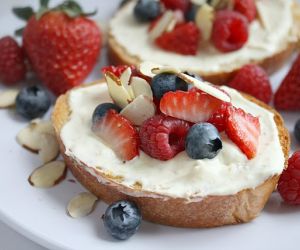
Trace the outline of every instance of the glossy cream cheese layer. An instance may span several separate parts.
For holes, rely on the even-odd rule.
[[[197,56],[187,56],[165,51],[155,46],[149,39],[148,26],[150,25],[137,22],[132,14],[135,2],[134,0],[124,8],[120,10],[110,22],[110,34],[117,42],[128,54],[137,58],[141,61],[150,61],[175,67],[179,66],[183,70],[202,72],[203,75],[211,74],[221,72],[231,71],[253,61],[260,61],[273,55],[285,49],[294,38],[291,34],[293,25],[292,4],[293,0],[256,0],[262,10],[263,16],[266,23],[264,24],[257,19],[251,23],[249,33],[249,39],[246,45],[242,49],[229,53],[223,53],[219,52],[211,45],[205,48],[200,48]]]
[[[66,154],[85,164],[86,170],[96,176],[98,170],[114,176],[118,176],[121,184],[131,187],[138,183],[142,185],[142,190],[174,197],[180,197],[190,199],[202,197],[209,195],[219,195],[234,194],[246,188],[254,188],[275,174],[280,174],[284,167],[284,157],[281,147],[276,126],[274,122],[272,113],[245,99],[237,91],[223,87],[231,96],[234,105],[241,108],[254,115],[259,117],[261,124],[261,133],[257,156],[249,161],[236,145],[228,139],[222,132],[223,148],[213,160],[194,160],[188,157],[185,151],[168,161],[160,161],[150,157],[141,151],[139,157],[125,163],[118,159],[115,154],[105,142],[93,134],[91,130],[91,118],[95,107],[99,104],[110,100],[106,84],[98,84],[93,86],[72,90],[69,96],[69,104],[71,111],[70,120],[66,123],[61,132],[61,138],[66,148]],[[99,182],[104,180],[98,176]]]

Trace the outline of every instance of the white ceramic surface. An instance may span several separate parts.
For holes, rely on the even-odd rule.
[[[54,188],[45,190],[33,188],[28,184],[27,179],[32,170],[40,164],[38,157],[23,149],[15,142],[16,133],[27,123],[15,115],[13,111],[0,110],[0,139],[0,154],[1,158],[0,169],[0,219],[9,226],[30,239],[50,249],[92,249],[185,249],[269,249],[271,245],[273,249],[298,249],[298,236],[300,228],[300,207],[286,206],[281,200],[277,193],[274,193],[259,218],[247,224],[210,229],[186,229],[174,228],[143,222],[141,228],[137,234],[129,240],[124,242],[118,242],[110,238],[105,231],[101,219],[107,205],[100,201],[95,210],[90,216],[75,220],[66,215],[65,208],[68,200],[78,193],[84,190],[80,185],[69,181],[74,179],[70,173],[65,181]],[[12,6],[38,1],[10,0],[12,1],[0,1],[0,37],[6,34],[12,34],[12,30],[20,26],[21,22],[17,21],[10,12]],[[107,20],[112,13],[119,1],[115,0],[105,1],[81,1],[90,11],[94,6],[98,6],[98,19]],[[288,128],[292,132],[295,121],[300,118],[300,113],[283,113]],[[276,88],[288,69],[288,64],[281,71],[272,76],[273,87]],[[100,66],[98,65],[89,80],[97,78]],[[292,135],[293,149],[299,148],[295,141]],[[0,241],[0,249],[9,249]],[[105,63],[103,52],[101,66]],[[24,248],[20,245],[21,249],[28,249],[24,244]]]

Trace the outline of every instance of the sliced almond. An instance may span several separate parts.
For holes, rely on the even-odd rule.
[[[161,67],[152,68],[152,74],[153,72],[156,76],[156,74],[167,73],[179,74],[181,71],[178,69],[174,67],[168,66],[159,66]]]
[[[46,164],[34,170],[30,176],[28,180],[31,185],[35,187],[42,188],[47,188],[52,187],[56,185],[62,181],[65,178],[67,170],[65,163],[62,161],[53,161],[51,162]]]
[[[105,76],[109,91],[111,97],[114,101],[119,107],[123,108],[127,105],[132,101],[132,99],[128,93],[126,89],[121,83],[120,79],[119,79],[111,73],[109,72],[108,71],[105,75]]]
[[[167,30],[168,25],[171,23],[174,18],[174,15],[172,11],[168,10],[167,10],[159,20],[155,26],[149,33],[149,37],[151,41],[153,41],[157,38],[163,33]]]
[[[67,211],[70,216],[74,218],[77,218],[86,216],[92,212],[94,210],[96,202],[98,199],[96,196],[92,194],[87,192],[84,192],[79,194],[70,200],[67,206]]]
[[[192,3],[196,5],[200,6],[207,3],[207,0],[191,0]]]
[[[129,67],[121,74],[120,79],[121,83],[127,91],[129,95],[132,99],[134,98],[134,94],[131,86],[130,85],[130,80],[132,72],[130,67]]]
[[[140,95],[132,102],[123,109],[120,113],[122,115],[128,119],[134,124],[136,125],[140,125],[146,120],[151,117],[155,115],[156,108],[153,102],[150,98],[146,96]]]
[[[174,17],[167,27],[165,31],[168,32],[169,32],[173,31],[177,23],[177,21]]]
[[[162,66],[160,65],[152,62],[146,61],[144,62],[142,62],[139,66],[139,71],[144,75],[152,78],[153,77],[156,75],[152,72],[153,67],[154,68],[158,68]]]
[[[152,101],[153,99],[153,93],[149,83],[145,80],[143,78],[137,77],[132,77],[131,82],[131,86],[133,90],[134,96],[137,97],[140,95],[148,96]]]
[[[192,84],[197,88],[220,100],[227,102],[231,102],[231,100],[229,96],[225,93],[212,85],[210,83],[203,81],[200,80],[183,73],[179,73],[178,76],[186,82],[190,84]]]
[[[11,90],[7,90],[0,93],[0,109],[5,108],[10,108],[14,106],[15,104],[16,98],[19,92],[19,90],[15,89],[9,89]]]
[[[47,163],[54,160],[58,157],[59,153],[59,145],[57,140],[55,136],[50,134],[46,134],[46,133],[41,135],[40,142],[39,150],[38,154],[43,164]]]
[[[54,136],[55,134],[54,129],[51,123],[52,122],[46,122],[38,119],[30,122],[29,125],[24,128],[18,133],[17,138],[16,138],[18,143],[25,148],[33,152],[37,153],[40,149],[41,135],[44,134],[49,134]]]
[[[214,16],[214,8],[211,6],[207,4],[203,4],[198,10],[196,14],[195,20],[197,27],[201,30],[202,38],[204,41],[208,41],[210,39],[213,26]]]

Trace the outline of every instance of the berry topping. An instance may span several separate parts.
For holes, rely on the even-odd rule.
[[[145,22],[153,20],[158,17],[161,13],[161,7],[159,1],[151,0],[139,0],[135,6],[134,9],[134,15],[137,20],[141,22]]]
[[[292,205],[299,205],[300,203],[300,151],[296,151],[289,160],[288,163],[288,168],[284,170],[280,177],[278,184],[278,188],[277,186],[278,191],[285,202]]]
[[[222,148],[222,142],[220,136],[216,127],[209,123],[200,123],[192,126],[187,135],[186,139],[185,148],[186,146],[186,151],[190,158],[195,159],[213,159],[219,152]]]
[[[267,74],[262,68],[258,66],[253,64],[249,64],[242,67],[229,84],[229,86],[238,90],[246,93],[249,94],[266,103],[270,103],[272,96],[272,91],[268,75]]]
[[[118,106],[112,103],[103,103],[99,105],[95,108],[95,109],[93,113],[92,120],[93,124],[97,123],[98,121],[99,120],[104,117],[107,111],[112,109],[119,113],[121,110]]]
[[[170,32],[165,32],[159,37],[155,40],[156,45],[165,50],[185,55],[195,55],[197,54],[198,46],[201,36],[200,30],[197,27],[194,22],[187,22],[189,23],[185,23],[176,25],[174,29]]]
[[[161,1],[167,9],[176,10],[180,10],[184,13],[186,13],[188,10],[190,6],[190,0],[161,0]]]
[[[300,110],[300,100],[299,102],[300,94],[300,53],[297,58],[292,67],[284,79],[279,88],[275,94],[274,99],[274,104],[277,109],[286,110]]]
[[[120,77],[125,70],[129,67],[132,69],[130,70],[135,70],[135,67],[133,66],[124,65],[121,65],[117,66],[111,66],[103,67],[101,70],[103,74],[106,74],[108,72],[113,73],[115,76]]]
[[[188,85],[174,74],[168,73],[161,73],[152,78],[151,86],[153,93],[154,97],[158,100],[162,98],[165,93],[172,91],[180,90],[187,91],[188,87]]]
[[[30,120],[39,117],[43,116],[47,111],[51,105],[51,101],[49,96],[45,89],[39,86],[31,86],[29,87],[25,87],[21,90],[16,98],[16,112],[23,117]]]
[[[255,117],[241,109],[236,108],[232,106],[227,109],[226,129],[225,127],[226,133],[230,139],[234,142],[247,157],[250,160],[256,156],[259,143],[260,129],[260,125],[259,118]]]
[[[256,16],[256,8],[255,1],[253,0],[234,0],[234,10],[241,13],[242,14],[247,17],[248,21],[250,22],[254,20]]]
[[[2,81],[7,84],[13,84],[18,82],[24,79],[25,77],[26,71],[26,67],[24,61],[24,54],[22,50],[18,45],[17,42],[11,37],[7,36],[0,39],[0,77],[1,81]]]
[[[92,125],[92,129],[95,134],[101,138],[107,143],[108,143],[114,152],[123,160],[128,161],[139,155],[139,151],[138,146],[139,145],[138,134],[131,122],[121,115],[117,113],[115,109],[109,109],[102,118],[94,119],[96,121]],[[95,112],[93,116],[97,117],[96,116]]]
[[[229,52],[234,51],[239,49],[247,42],[248,38],[248,22],[246,18],[241,14],[237,12],[228,10],[222,10],[217,12],[213,26],[212,35],[212,41],[217,49],[223,52]]]
[[[185,139],[187,134],[190,127],[189,123],[175,118],[169,117],[162,115],[157,115],[145,121],[142,125],[139,132],[142,150],[149,155],[154,158],[161,160],[167,160],[171,159],[180,152],[184,150],[185,146]]]
[[[209,118],[208,123],[210,123],[214,125],[218,130],[219,132],[223,132],[225,129],[226,121],[227,109],[232,105],[229,103],[225,103],[221,105],[220,109],[219,109]]]
[[[294,132],[295,137],[300,144],[300,118],[296,123],[295,125]]]
[[[117,201],[109,206],[106,210],[102,218],[107,231],[115,238],[119,240],[125,240],[129,238],[136,233],[141,223],[142,218],[141,213],[139,209],[136,204],[130,201]]]
[[[160,104],[160,108],[161,112],[169,116],[188,121],[196,123],[200,122],[204,122],[208,120],[217,110],[219,110],[224,102],[223,102],[216,98],[200,90],[194,88],[188,92],[179,91],[166,93],[161,100]]]

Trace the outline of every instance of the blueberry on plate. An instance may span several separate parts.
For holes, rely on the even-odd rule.
[[[97,123],[97,121],[103,117],[106,113],[107,111],[111,109],[116,110],[118,113],[122,110],[116,104],[112,103],[101,103],[103,104],[99,104],[95,109],[92,116],[92,120],[93,124]]]
[[[188,85],[174,74],[168,73],[162,73],[157,75],[152,78],[151,86],[153,93],[154,97],[158,100],[160,100],[164,94],[170,91],[174,91],[179,90],[187,91],[188,89]]]
[[[199,123],[192,126],[187,135],[185,145],[188,156],[193,159],[213,159],[219,152],[222,148],[222,142],[218,131],[215,126],[209,123]]]
[[[134,234],[135,234],[139,227],[142,219],[140,211],[137,206],[133,202],[129,201],[117,201],[109,206],[106,210],[103,218],[104,224],[109,234],[111,234],[115,238],[119,240],[125,240],[129,238]]]
[[[300,144],[300,118],[296,123],[295,125],[294,132],[295,137]]]
[[[159,1],[151,0],[139,0],[136,4],[134,8],[134,15],[137,20],[141,22],[144,22],[151,21],[158,17],[161,13],[161,8],[160,3]]]
[[[50,96],[49,96],[47,92],[43,87],[37,85],[35,86],[29,86],[25,87],[21,90],[16,98],[16,112],[23,117],[27,119],[33,119],[38,117],[42,117],[48,110],[51,104]]]

